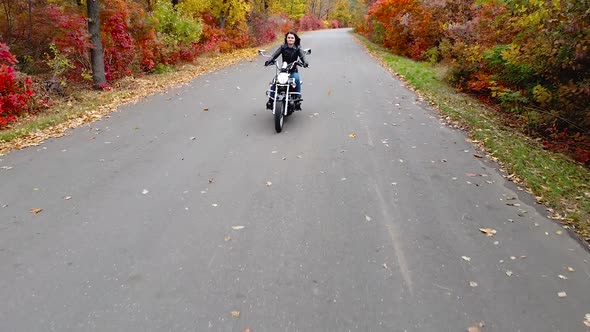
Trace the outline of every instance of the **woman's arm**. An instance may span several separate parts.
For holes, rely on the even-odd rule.
[[[298,48],[298,55],[304,65],[304,67],[307,67],[309,64],[306,60],[304,53],[301,48]]]

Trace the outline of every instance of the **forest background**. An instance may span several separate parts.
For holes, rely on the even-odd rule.
[[[540,141],[546,149],[563,153],[590,167],[590,51],[590,0],[258,0],[88,0],[0,0],[0,129],[7,129],[22,116],[43,112],[78,89],[110,89],[121,78],[165,72],[179,64],[192,62],[205,54],[230,52],[237,49],[267,44],[286,32],[346,27],[350,27],[396,54],[418,60],[444,64],[448,69],[447,80],[459,90],[471,94],[497,110],[507,125]],[[97,68],[93,52],[100,49],[102,58]],[[96,80],[96,73],[104,69],[102,80]],[[92,39],[93,23],[97,32]]]

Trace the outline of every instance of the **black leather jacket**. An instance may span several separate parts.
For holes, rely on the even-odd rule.
[[[297,60],[299,57],[303,63],[307,65],[307,62],[303,53],[303,52],[299,46],[294,46],[291,48],[284,44],[275,51],[270,60],[274,60],[280,55],[282,55],[282,61],[284,62],[291,63]],[[297,72],[297,66],[294,66],[289,72]]]

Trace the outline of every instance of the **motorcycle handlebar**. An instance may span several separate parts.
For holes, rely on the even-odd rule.
[[[286,67],[289,69],[290,69],[297,65],[302,67],[307,68],[304,63],[299,60],[296,61],[291,63]],[[278,63],[274,60],[269,61],[265,62],[265,67],[268,66],[275,64],[277,64]]]

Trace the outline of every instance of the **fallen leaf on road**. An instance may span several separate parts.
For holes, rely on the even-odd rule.
[[[34,208],[30,210],[30,212],[36,214],[40,213],[43,209],[38,208]]]
[[[203,110],[204,112],[208,112],[210,110],[208,108],[204,108]]]
[[[566,292],[559,292],[558,295],[560,298],[564,298],[568,296],[567,295]]]
[[[240,311],[231,311],[231,314],[233,318],[239,318],[240,316]]]
[[[487,235],[488,236],[492,236],[496,234],[497,232],[496,230],[489,228],[480,228],[479,230],[483,233]]]
[[[471,262],[471,258],[467,256],[462,256],[462,259],[469,262],[470,260]]]
[[[232,229],[236,230],[240,230],[245,228],[245,226],[239,225],[235,226],[232,226]]]
[[[473,326],[468,328],[467,331],[470,332],[481,332],[481,328],[485,326],[484,322],[479,322],[477,326]]]
[[[513,275],[513,272],[511,270],[507,270],[506,273],[507,276],[509,277]]]
[[[575,272],[575,270],[571,267],[567,267],[567,271],[570,272]]]
[[[210,184],[215,182],[216,181],[212,178],[207,181],[210,183]]]
[[[142,194],[145,195],[149,193],[150,192],[146,189],[143,189]]]
[[[245,332],[251,332],[251,329],[250,328],[246,328],[242,331]]]
[[[272,184],[272,182],[268,181],[266,182],[266,186],[271,186]]]
[[[477,282],[471,281],[469,282],[470,286],[474,288],[478,286]]]
[[[73,197],[69,196],[67,196],[62,199],[66,200],[69,200]]]
[[[556,231],[557,236],[558,235],[561,235],[563,233],[561,232],[563,231],[560,230]]]
[[[467,173],[465,174],[469,177],[475,177],[478,175],[474,173]]]
[[[218,204],[214,203],[211,205],[214,207],[218,207]]]
[[[567,277],[562,275],[558,275],[559,278],[562,279],[567,280],[568,278]]]
[[[588,327],[590,327],[590,313],[586,314],[585,317],[584,324]]]
[[[484,157],[478,154],[474,154],[473,156],[477,158],[482,158]]]
[[[385,269],[388,269],[388,267],[386,263],[383,263],[382,267]]]
[[[372,219],[370,216],[366,215],[365,214],[365,218],[367,222],[370,222]]]
[[[356,138],[357,136],[357,135],[353,133],[348,135],[350,138]]]
[[[224,237],[224,241],[227,242],[231,240],[231,236],[227,235]]]

